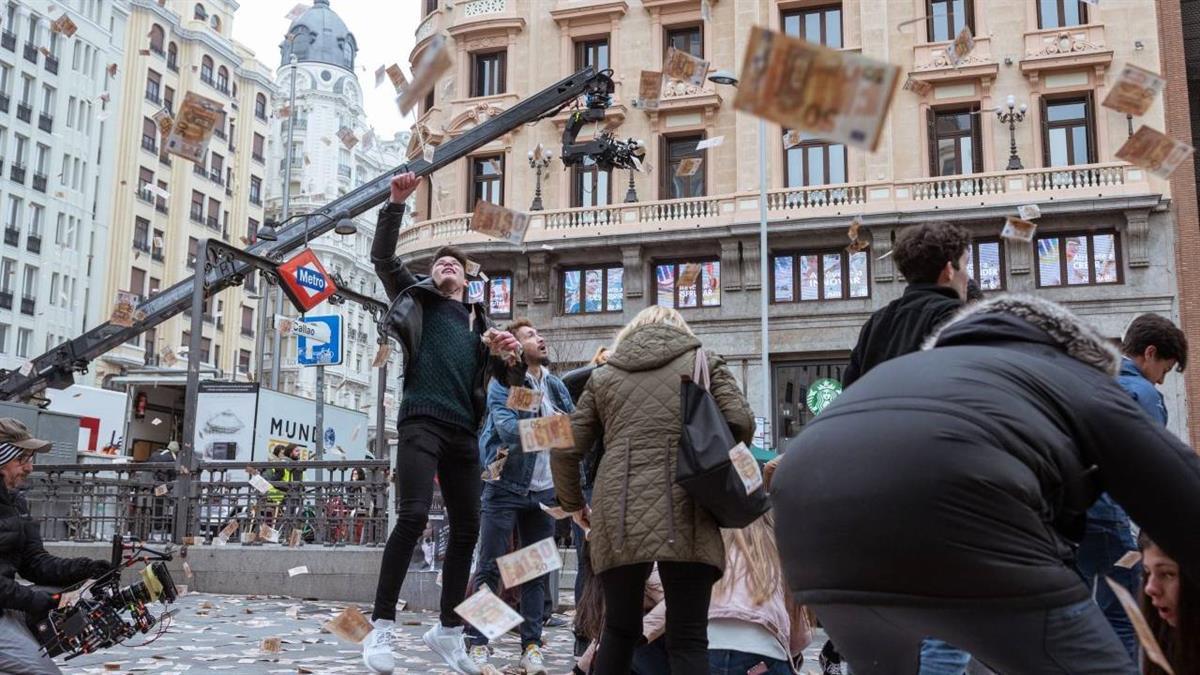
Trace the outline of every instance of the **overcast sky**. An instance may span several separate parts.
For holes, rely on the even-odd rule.
[[[330,7],[341,17],[355,37],[359,50],[356,57],[356,73],[364,93],[364,105],[369,122],[382,137],[391,137],[395,132],[408,129],[412,122],[412,114],[406,119],[401,116],[394,102],[395,94],[389,80],[376,90],[374,83],[374,72],[381,65],[400,63],[406,73],[412,73],[407,60],[414,43],[414,32],[419,22],[419,3],[414,0],[401,0],[397,2],[384,2],[380,0],[330,0]],[[254,51],[259,60],[275,71],[280,65],[279,43],[283,40],[290,23],[285,17],[298,0],[240,0],[240,7],[234,18],[233,38]]]

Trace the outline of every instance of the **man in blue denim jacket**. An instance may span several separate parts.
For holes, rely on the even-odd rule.
[[[480,539],[477,580],[498,593],[500,580],[496,558],[509,552],[509,543],[515,529],[519,547],[527,546],[554,535],[554,520],[539,504],[554,505],[555,497],[548,452],[522,452],[519,420],[573,411],[574,406],[566,386],[546,368],[549,361],[545,340],[527,319],[517,319],[506,328],[520,343],[525,374],[523,386],[541,392],[541,409],[537,412],[516,411],[507,406],[509,387],[493,379],[487,391],[488,416],[479,440],[482,466],[487,466],[496,460],[501,448],[507,448],[508,454],[497,479],[486,482],[482,496]],[[519,628],[523,653],[520,666],[527,675],[546,674],[540,650],[546,585],[540,578],[522,585],[520,612],[525,619]],[[466,633],[472,659],[482,668],[488,661],[487,638],[470,627]]]

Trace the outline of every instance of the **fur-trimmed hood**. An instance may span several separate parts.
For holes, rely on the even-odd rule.
[[[1091,327],[1060,304],[1027,295],[1006,295],[965,307],[929,336],[922,348],[926,350],[941,346],[1006,341],[1028,341],[1054,345],[1076,360],[1114,376],[1119,372],[1121,361],[1119,351]]]

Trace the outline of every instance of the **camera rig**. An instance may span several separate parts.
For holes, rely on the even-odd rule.
[[[604,120],[614,89],[611,70],[603,70],[596,74],[587,92],[583,109],[572,112],[565,125],[562,137],[562,161],[565,168],[576,165],[595,166],[600,170],[623,169],[640,170],[642,161],[646,153],[643,142],[632,138],[622,141],[618,140],[610,129],[600,130],[591,141],[576,143],[578,135],[587,123],[598,123]]]
[[[173,558],[170,552],[152,550],[137,542],[126,542],[117,534],[113,539],[112,559],[113,567],[98,579],[82,584],[58,597],[76,596],[71,602],[50,611],[48,615],[31,627],[42,646],[42,651],[51,657],[66,654],[65,661],[119,644],[139,633],[148,634],[157,626],[160,634],[166,630],[175,611],[166,611],[156,617],[148,605],[157,600],[165,606],[177,600],[178,592],[165,563]],[[126,586],[120,586],[121,570],[140,562],[145,564],[140,573],[140,579]]]

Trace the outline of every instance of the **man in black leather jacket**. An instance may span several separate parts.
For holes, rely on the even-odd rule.
[[[33,438],[23,423],[11,418],[2,418],[0,422],[0,672],[22,674],[56,674],[61,672],[52,660],[40,652],[40,646],[27,627],[27,621],[38,621],[59,603],[56,595],[18,583],[14,578],[18,573],[27,581],[48,586],[63,587],[104,574],[112,567],[108,562],[84,558],[64,559],[45,552],[37,523],[31,519],[25,499],[16,492],[32,470],[33,453],[49,451],[50,442]]]

